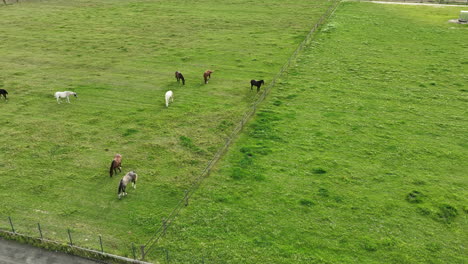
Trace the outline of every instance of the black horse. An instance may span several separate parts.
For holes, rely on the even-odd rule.
[[[185,80],[181,72],[177,71],[175,73],[175,77],[177,80],[178,83],[181,79],[182,80],[182,84],[185,85]]]
[[[260,90],[261,85],[264,84],[264,80],[257,81],[255,80],[251,80],[251,90],[253,90],[253,86],[256,86],[257,88],[257,92],[261,91]]]
[[[6,90],[2,89],[0,89],[0,98],[3,96],[5,100],[7,100],[7,96],[8,92]]]

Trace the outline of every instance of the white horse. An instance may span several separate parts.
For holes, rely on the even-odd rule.
[[[122,178],[119,184],[118,193],[118,197],[120,200],[121,196],[123,196],[127,195],[126,191],[126,187],[129,182],[132,182],[132,185],[135,190],[136,188],[136,182],[138,178],[138,176],[134,171],[130,171]]]
[[[56,98],[58,103],[60,104],[60,98],[67,98],[67,102],[70,103],[69,98],[70,95],[75,95],[73,96],[77,97],[77,94],[74,92],[69,91],[65,91],[63,92],[56,92],[55,94],[55,98]]]
[[[169,105],[169,101],[170,99],[172,103],[174,100],[173,92],[171,91],[167,91],[165,95],[165,99],[166,107],[170,106]]]

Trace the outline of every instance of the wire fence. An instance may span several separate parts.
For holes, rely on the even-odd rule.
[[[15,4],[22,2],[27,2],[40,1],[42,0],[2,0],[1,4],[2,2],[4,5],[8,5]]]
[[[188,205],[191,197],[199,187],[203,179],[207,177],[213,167],[219,160],[242,130],[248,121],[256,112],[258,105],[264,100],[281,76],[288,70],[299,54],[304,48],[313,38],[315,33],[333,13],[340,2],[340,0],[334,0],[326,11],[319,19],[308,33],[302,42],[297,47],[289,58],[272,80],[265,88],[256,101],[251,106],[247,112],[243,116],[223,145],[209,162],[205,168],[201,173],[192,183],[189,189],[186,190],[184,197],[180,200],[173,210],[162,222],[161,226],[157,229],[152,237],[143,245],[142,254],[142,260],[151,253],[160,250],[165,254],[167,262],[168,260],[169,262],[168,251],[157,247],[158,242],[166,233],[168,228],[179,214],[182,208]]]
[[[133,243],[123,250],[126,251],[126,256],[119,256],[108,252],[111,247],[114,251],[116,246],[114,241],[110,238],[106,239],[102,236],[97,234],[93,236],[83,233],[76,229],[63,227],[52,226],[49,224],[33,223],[30,221],[22,219],[14,219],[11,217],[0,217],[0,237],[27,243],[39,247],[54,251],[66,252],[70,254],[92,259],[101,263],[121,263],[150,264],[146,262],[137,259],[141,256],[140,247],[137,248]],[[119,249],[122,252],[122,248]]]

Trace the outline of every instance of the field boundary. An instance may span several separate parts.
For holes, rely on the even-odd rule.
[[[461,7],[465,5],[468,5],[468,0],[464,3],[455,1],[456,2],[449,2],[445,3],[441,2],[429,1],[424,2],[422,1],[405,1],[407,0],[400,1],[396,0],[393,0],[389,1],[368,1],[372,3],[383,4],[389,4],[408,5],[413,5],[432,6],[446,6],[457,7]],[[450,3],[461,3],[459,4],[448,4]]]
[[[37,238],[29,236],[24,234],[2,230],[0,230],[0,237],[10,240],[28,244],[30,245],[48,250],[58,251],[77,256],[89,259],[97,262],[104,263],[120,263],[143,264],[150,264],[150,263],[134,259],[132,259],[95,250],[81,247],[75,245],[59,243],[59,242],[42,238]]]
[[[144,260],[147,255],[153,252],[157,249],[156,245],[161,238],[165,236],[168,228],[179,214],[182,208],[189,205],[189,200],[201,184],[202,181],[210,174],[211,170],[227,150],[243,129],[249,120],[253,117],[256,112],[258,105],[263,102],[266,97],[279,79],[290,67],[292,62],[296,59],[298,55],[313,38],[316,32],[334,12],[342,0],[333,0],[333,2],[323,15],[319,19],[308,33],[301,43],[297,46],[293,53],[283,65],[278,73],[274,76],[272,80],[265,88],[256,101],[252,104],[247,112],[243,116],[241,120],[234,129],[226,140],[225,144],[221,147],[210,161],[202,172],[192,183],[190,188],[186,190],[184,196],[177,204],[171,213],[166,218],[162,220],[162,223],[151,238],[142,246],[142,253],[141,260]]]

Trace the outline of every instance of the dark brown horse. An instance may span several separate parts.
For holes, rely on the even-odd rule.
[[[211,78],[211,73],[212,73],[214,72],[210,70],[206,70],[208,71],[205,71],[203,75],[205,84],[207,84],[209,79]]]
[[[7,96],[8,92],[6,90],[2,89],[0,89],[0,98],[3,96],[5,100],[7,100]]]
[[[177,80],[178,83],[181,79],[182,80],[182,84],[185,85],[185,80],[181,72],[177,71],[175,73],[175,77]]]
[[[116,154],[111,164],[109,174],[110,172],[110,177],[114,176],[113,175],[113,174],[117,174],[117,168],[121,173],[121,165],[122,155],[120,154]]]
[[[261,85],[264,84],[264,80],[257,81],[255,80],[251,80],[251,90],[253,90],[253,86],[256,86],[257,88],[257,92],[261,91],[260,90]]]

